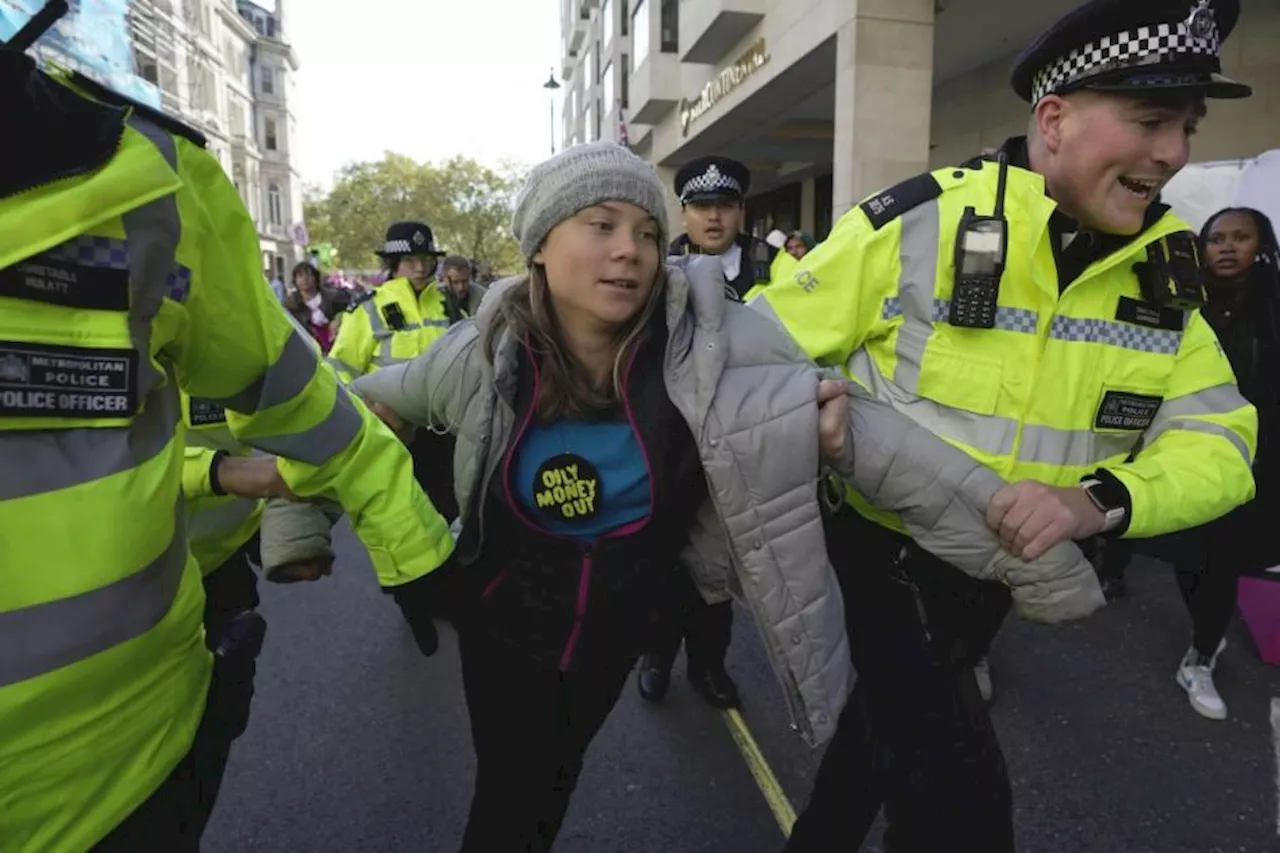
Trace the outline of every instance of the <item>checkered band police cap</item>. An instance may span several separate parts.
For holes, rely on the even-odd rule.
[[[1135,91],[1147,89],[1198,89],[1209,97],[1244,97],[1251,93],[1249,87],[1222,76],[1219,53],[1239,17],[1239,0],[1092,0],[1062,18],[1022,53],[1015,62],[1011,76],[1014,90],[1034,105],[1048,95],[1089,88]]]
[[[680,168],[675,176],[673,190],[682,204],[726,198],[741,199],[750,190],[751,176],[750,171],[746,165],[734,159],[719,155],[711,155],[694,159]]]
[[[433,232],[427,224],[419,222],[397,222],[389,226],[382,249],[378,253],[385,257],[390,257],[413,254],[438,255],[443,254],[435,245]]]
[[[1158,65],[1169,58],[1191,55],[1216,59],[1221,45],[1216,25],[1211,24],[1202,36],[1192,32],[1186,23],[1170,24],[1165,23],[1139,28],[1105,37],[1072,51],[1038,73],[1033,80],[1032,102],[1069,86],[1076,81],[1095,76],[1101,72]]]
[[[744,192],[741,183],[731,176],[720,171],[716,164],[710,164],[704,172],[690,179],[683,187],[679,197],[683,203],[697,194],[704,194],[740,195]]]

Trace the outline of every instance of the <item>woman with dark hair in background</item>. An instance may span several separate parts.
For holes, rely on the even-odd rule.
[[[291,274],[292,286],[288,291],[283,305],[320,345],[322,352],[328,352],[336,335],[336,326],[333,322],[335,317],[342,313],[350,303],[351,297],[349,292],[322,284],[318,269],[308,260],[295,265]]]
[[[1280,553],[1266,553],[1265,544],[1273,539],[1264,530],[1276,513],[1280,465],[1273,457],[1279,444],[1277,409],[1280,399],[1280,251],[1271,221],[1261,212],[1248,208],[1226,208],[1211,217],[1200,233],[1200,246],[1209,303],[1201,311],[1218,336],[1223,352],[1233,367],[1241,393],[1257,408],[1259,421],[1258,448],[1253,469],[1258,490],[1255,499],[1210,524],[1142,544],[1124,540],[1108,541],[1103,547],[1100,573],[1108,598],[1124,595],[1124,571],[1136,550],[1173,562],[1181,593],[1193,620],[1193,640],[1179,667],[1176,680],[1185,689],[1193,709],[1209,719],[1225,719],[1228,711],[1214,684],[1213,672],[1236,601],[1238,575],[1277,564]]]

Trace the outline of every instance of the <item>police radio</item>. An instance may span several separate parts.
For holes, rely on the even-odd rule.
[[[998,156],[999,169],[995,210],[992,216],[979,216],[972,207],[966,208],[958,229],[955,243],[954,278],[949,320],[951,325],[964,328],[990,329],[995,326],[1000,281],[1005,267],[1008,239],[1008,224],[1003,214],[1008,171],[1007,154],[1002,151]]]
[[[407,325],[407,321],[401,306],[395,303],[390,303],[383,308],[382,311],[386,324],[391,330],[396,331],[404,330]]]
[[[1182,231],[1173,234],[1147,245],[1148,260],[1134,265],[1144,300],[1159,306],[1186,311],[1203,307],[1207,301],[1202,275],[1202,269],[1195,238],[1190,232]]]

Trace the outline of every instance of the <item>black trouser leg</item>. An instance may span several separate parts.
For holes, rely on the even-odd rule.
[[[606,667],[565,674],[517,657],[511,646],[500,646],[475,629],[459,631],[463,678],[477,763],[475,790],[460,853],[546,853],[558,833],[582,768],[587,748],[613,708],[634,664],[633,656],[613,662]]]
[[[717,672],[723,670],[731,638],[733,610],[731,601],[709,604],[699,597],[688,614],[685,641],[689,672],[693,674],[701,672]]]
[[[1210,657],[1215,655],[1235,609],[1239,572],[1238,556],[1234,554],[1232,546],[1236,536],[1242,533],[1232,514],[1198,530],[1199,534],[1182,549],[1175,559],[1174,565],[1178,586],[1193,622],[1193,646],[1200,654]]]
[[[883,801],[890,826],[885,839],[895,853],[934,853],[953,849],[957,839],[965,839],[965,848],[999,853],[1013,850],[1011,799],[1007,770],[985,706],[980,699],[970,668],[990,644],[1009,606],[1007,589],[974,581],[956,570],[913,550],[901,567],[894,563],[904,543],[846,511],[828,524],[828,547],[844,592],[852,655],[859,674],[857,686],[822,763],[809,804],[796,826],[787,853],[857,851]]]

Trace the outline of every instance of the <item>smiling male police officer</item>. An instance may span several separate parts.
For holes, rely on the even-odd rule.
[[[1034,107],[1027,138],[1010,139],[994,157],[921,175],[871,198],[842,218],[830,238],[803,260],[792,282],[770,286],[756,307],[776,316],[815,360],[842,367],[874,394],[1013,482],[993,498],[987,519],[1010,551],[1030,559],[1057,542],[1099,535],[1147,537],[1207,522],[1250,498],[1257,415],[1240,394],[1212,331],[1194,308],[1203,299],[1193,234],[1156,199],[1161,188],[1189,161],[1189,141],[1210,97],[1245,97],[1251,90],[1220,75],[1219,48],[1239,18],[1238,0],[1093,0],[1061,19],[1018,58],[1011,77],[1015,92]],[[851,493],[852,512],[832,521],[831,555],[843,582],[858,682],[787,851],[856,849],[884,799],[894,853],[964,848],[995,853],[1014,849],[1009,784],[1000,749],[971,672],[1008,611],[1007,589],[970,579],[913,545],[895,518],[876,514]]]

